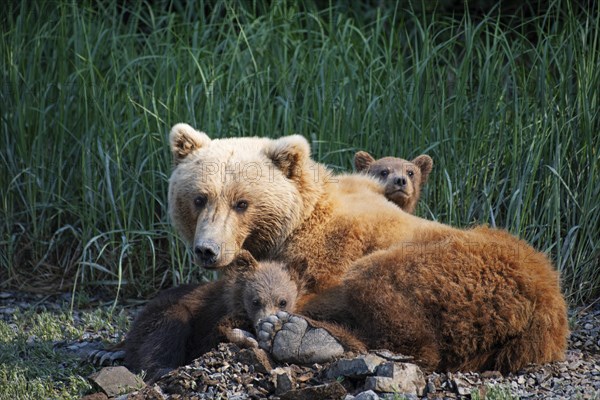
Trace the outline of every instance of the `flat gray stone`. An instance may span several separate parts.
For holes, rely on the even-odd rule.
[[[275,394],[279,396],[292,390],[295,386],[295,380],[292,372],[289,367],[283,368],[279,367],[271,370],[271,375],[275,377]]]
[[[379,400],[380,398],[375,392],[371,390],[367,390],[358,394],[354,397],[354,400]]]
[[[366,354],[353,359],[340,359],[331,364],[327,370],[326,375],[328,379],[335,379],[341,376],[355,378],[359,378],[367,376],[374,375],[376,370],[380,364],[386,361],[382,358],[372,354]]]
[[[389,362],[379,366],[376,371],[378,376],[371,376],[366,378],[365,383],[365,389],[378,392],[391,393],[398,393],[411,394],[423,396],[426,385],[425,376],[416,364]]]
[[[137,390],[145,386],[144,380],[132,373],[124,366],[118,366],[116,367],[106,367],[88,377],[90,382],[109,397],[116,397],[119,395]]]

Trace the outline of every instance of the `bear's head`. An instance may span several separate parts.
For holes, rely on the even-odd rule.
[[[302,281],[297,272],[280,262],[268,261],[257,262],[247,250],[241,250],[233,261],[226,269],[226,278],[230,285],[227,290],[229,298],[228,305],[232,308],[229,312],[238,312],[243,311],[247,318],[255,325],[262,319],[275,314],[279,311],[294,312],[297,300],[302,290]]]
[[[176,124],[170,132],[170,144],[175,166],[169,181],[169,213],[172,224],[194,253],[196,262],[206,268],[220,268],[230,264],[242,248],[249,250],[257,257],[264,258],[282,243],[313,209],[322,190],[322,179],[318,176],[321,168],[310,159],[310,146],[304,137],[295,135],[274,139],[252,137],[246,138],[211,139],[205,133],[197,131],[187,124]]]
[[[433,161],[429,155],[421,155],[410,161],[394,157],[385,157],[375,160],[368,152],[360,151],[355,154],[354,160],[356,171],[366,173],[381,180],[385,186],[385,197],[396,204],[406,212],[413,213],[420,196],[421,187],[427,180],[433,166]]]

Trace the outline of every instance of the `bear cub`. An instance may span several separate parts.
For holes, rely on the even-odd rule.
[[[226,301],[229,315],[248,319],[254,329],[260,320],[275,314],[279,311],[294,312],[296,308],[296,302],[302,291],[302,281],[294,272],[289,270],[282,263],[271,261],[257,262],[248,251],[242,250],[232,265],[225,269],[227,287],[225,291]],[[228,340],[243,347],[258,347],[258,344],[249,332],[237,328],[233,328],[225,332]]]
[[[397,205],[406,212],[413,214],[420,196],[421,191],[421,187],[425,184],[433,166],[433,161],[429,155],[421,155],[410,161],[395,157],[386,157],[376,160],[368,153],[364,151],[360,151],[355,154],[354,161],[356,171],[360,173],[364,173],[377,178],[385,185],[385,194],[386,198]]]
[[[151,381],[178,367],[189,363],[221,342],[230,341],[242,347],[258,347],[256,340],[250,332],[254,332],[260,319],[280,311],[294,312],[297,298],[302,292],[301,279],[284,264],[276,262],[257,262],[248,251],[243,250],[225,270],[223,278],[215,282],[203,284],[188,284],[166,290],[150,301],[135,320],[124,342],[125,352],[125,365],[135,372],[146,371],[146,380]]]

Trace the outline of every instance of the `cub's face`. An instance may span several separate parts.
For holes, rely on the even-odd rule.
[[[385,196],[391,201],[395,203],[407,212],[413,212],[420,195],[421,185],[425,183],[432,168],[433,162],[431,158],[426,155],[422,155],[410,161],[394,157],[386,157],[376,160],[367,153],[360,151],[355,156],[355,165],[358,172],[364,172],[372,176],[377,178],[385,184]]]
[[[170,134],[171,147],[175,166],[169,181],[169,213],[172,224],[192,250],[197,263],[206,268],[220,268],[230,263],[243,247],[260,257],[284,240],[299,223],[302,210],[302,202],[295,179],[304,162],[309,157],[310,149],[305,139],[296,135],[275,140],[263,138],[236,138],[211,140],[207,135],[185,124],[178,124],[173,127]]]
[[[414,194],[415,186],[419,186],[421,175],[420,170],[412,163],[399,158],[386,157],[374,162],[369,169],[369,174],[379,179],[386,184],[386,196],[396,196],[404,199],[409,198]]]
[[[253,274],[247,277],[243,294],[243,306],[248,317],[255,326],[259,320],[282,311],[293,312],[299,294],[297,285],[288,273],[282,264],[273,262],[263,262]]]

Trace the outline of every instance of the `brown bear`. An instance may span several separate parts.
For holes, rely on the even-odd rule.
[[[376,160],[368,153],[364,151],[360,151],[355,154],[354,161],[356,171],[360,173],[365,173],[377,178],[383,182],[385,186],[385,194],[386,198],[396,204],[405,211],[412,214],[415,210],[421,193],[422,186],[426,183],[433,166],[433,161],[430,156],[423,154],[410,161],[395,157],[386,157]]]
[[[282,310],[289,312],[294,311],[297,297],[302,293],[302,280],[298,278],[296,272],[277,262],[256,262],[249,252],[242,251],[225,270],[224,277],[216,283],[207,285],[195,284],[182,285],[162,292],[149,303],[135,320],[124,342],[125,354],[125,364],[134,371],[146,371],[146,380],[153,380],[174,368],[189,362],[201,355],[200,349],[209,349],[224,341],[231,341],[243,347],[258,347],[257,342],[249,332],[253,332],[259,320]]]
[[[298,134],[277,139],[259,138],[237,138],[213,139],[185,124],[178,124],[171,130],[170,139],[175,165],[169,183],[169,213],[174,227],[193,250],[197,263],[207,268],[220,268],[230,263],[243,248],[260,258],[271,258],[293,266],[300,260],[306,260],[303,276],[306,293],[298,299],[296,315],[286,317],[270,316],[260,331],[259,340],[278,360],[310,362],[317,353],[321,362],[324,354],[331,359],[345,350],[383,346],[417,356],[428,368],[450,370],[467,367],[474,370],[493,368],[513,371],[529,363],[540,363],[563,358],[568,331],[566,305],[560,290],[558,274],[544,255],[503,231],[484,229],[462,230],[407,214],[385,198],[383,185],[375,178],[362,174],[335,176],[324,166],[311,160],[309,143]],[[442,245],[446,239],[451,252],[443,246],[437,251],[428,251],[425,266],[413,252],[403,253],[408,247]],[[202,287],[207,300],[222,286],[217,282]],[[337,332],[328,325],[336,322],[347,326],[345,333]],[[490,292],[497,295],[485,309],[480,306]],[[454,325],[451,310],[461,310],[461,322]],[[384,276],[374,284],[363,276],[379,275]],[[423,275],[421,282],[408,277],[411,273]],[[338,319],[345,310],[352,320]],[[406,329],[408,333],[394,338],[396,331]],[[431,326],[442,329],[431,337]],[[429,268],[438,274],[424,274],[423,268]],[[400,286],[405,276],[410,288]],[[515,301],[499,302],[503,296]],[[489,251],[490,244],[502,251]]]

